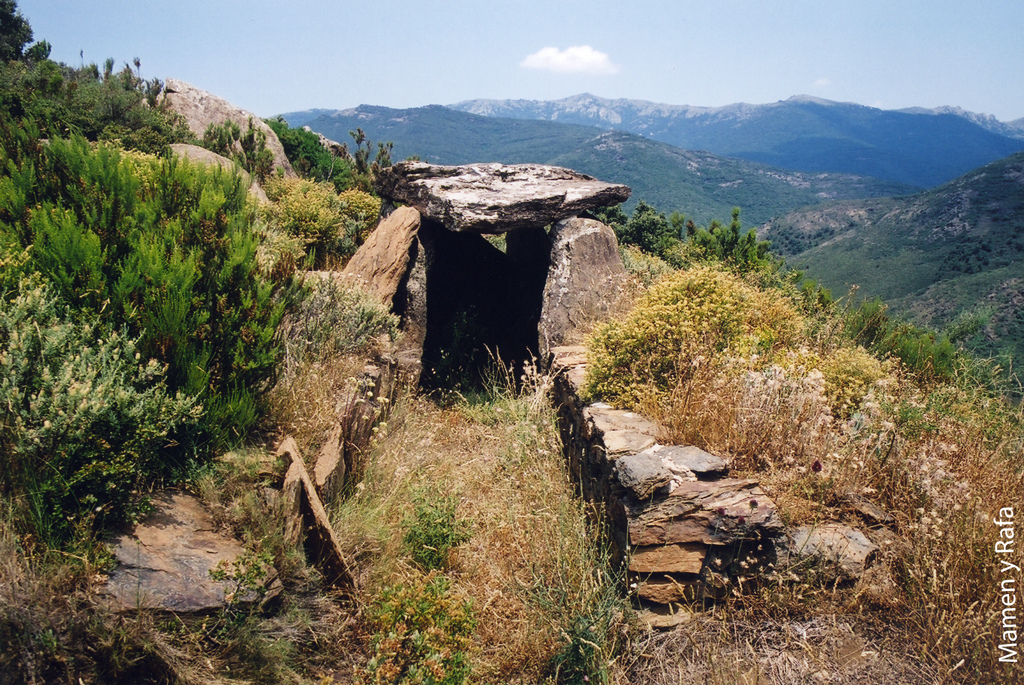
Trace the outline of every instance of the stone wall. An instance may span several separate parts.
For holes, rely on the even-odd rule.
[[[607,531],[614,560],[627,568],[630,585],[640,600],[658,605],[719,598],[730,590],[799,559],[828,564],[844,579],[857,578],[869,562],[876,547],[859,531],[835,524],[787,530],[777,507],[755,479],[730,478],[727,461],[695,447],[662,444],[663,428],[638,414],[584,399],[586,349],[579,346],[553,348],[554,395],[565,453],[572,478]]]

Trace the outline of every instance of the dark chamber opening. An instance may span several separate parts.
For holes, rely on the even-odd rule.
[[[420,229],[420,240],[426,252],[426,332],[423,350],[421,384],[428,389],[472,390],[481,387],[486,369],[496,361],[517,370],[538,355],[538,326],[549,261],[550,241],[544,229],[524,229],[506,234],[506,252],[500,250],[479,234],[455,233],[433,222],[424,221]]]

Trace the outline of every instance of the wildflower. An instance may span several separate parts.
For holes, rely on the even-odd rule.
[[[816,473],[820,473],[823,469],[823,465],[819,459],[815,459],[811,467],[812,471]]]
[[[745,517],[744,516],[740,516],[739,515],[738,520],[739,525],[745,525],[746,521]]]
[[[751,510],[755,510],[758,508],[759,504],[757,500],[756,499],[752,499],[749,504]]]
[[[724,517],[726,512],[724,508],[720,507],[721,508],[718,508],[716,512],[719,517]]]

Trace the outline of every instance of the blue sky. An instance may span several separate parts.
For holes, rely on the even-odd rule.
[[[716,106],[738,102],[767,103],[803,94],[885,108],[955,106],[1009,120],[1024,118],[1024,1],[1020,0],[617,0],[364,0],[171,0],[18,0],[37,37],[53,44],[52,58],[74,65],[114,58],[120,65],[139,56],[144,77],[180,78],[262,116],[317,107],[346,108],[365,103],[403,108],[480,98],[554,99],[585,92],[612,98],[636,98],[665,103]]]

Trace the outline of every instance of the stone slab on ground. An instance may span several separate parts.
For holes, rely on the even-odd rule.
[[[861,531],[841,524],[824,524],[797,528],[792,531],[791,560],[808,560],[822,562],[832,565],[846,578],[855,579],[863,575],[872,557],[879,549]]]
[[[181,613],[204,612],[225,608],[227,602],[226,595],[234,589],[233,583],[213,581],[209,573],[220,565],[227,571],[243,552],[241,544],[235,539],[220,533],[209,513],[197,497],[182,491],[164,491],[152,496],[153,512],[137,524],[132,531],[115,538],[112,547],[118,565],[110,575],[101,593],[113,597],[124,610],[151,609]],[[266,580],[267,598],[280,592],[281,586],[274,570],[270,567]],[[256,593],[251,593],[244,598],[233,597],[234,602],[251,602],[257,599]]]

